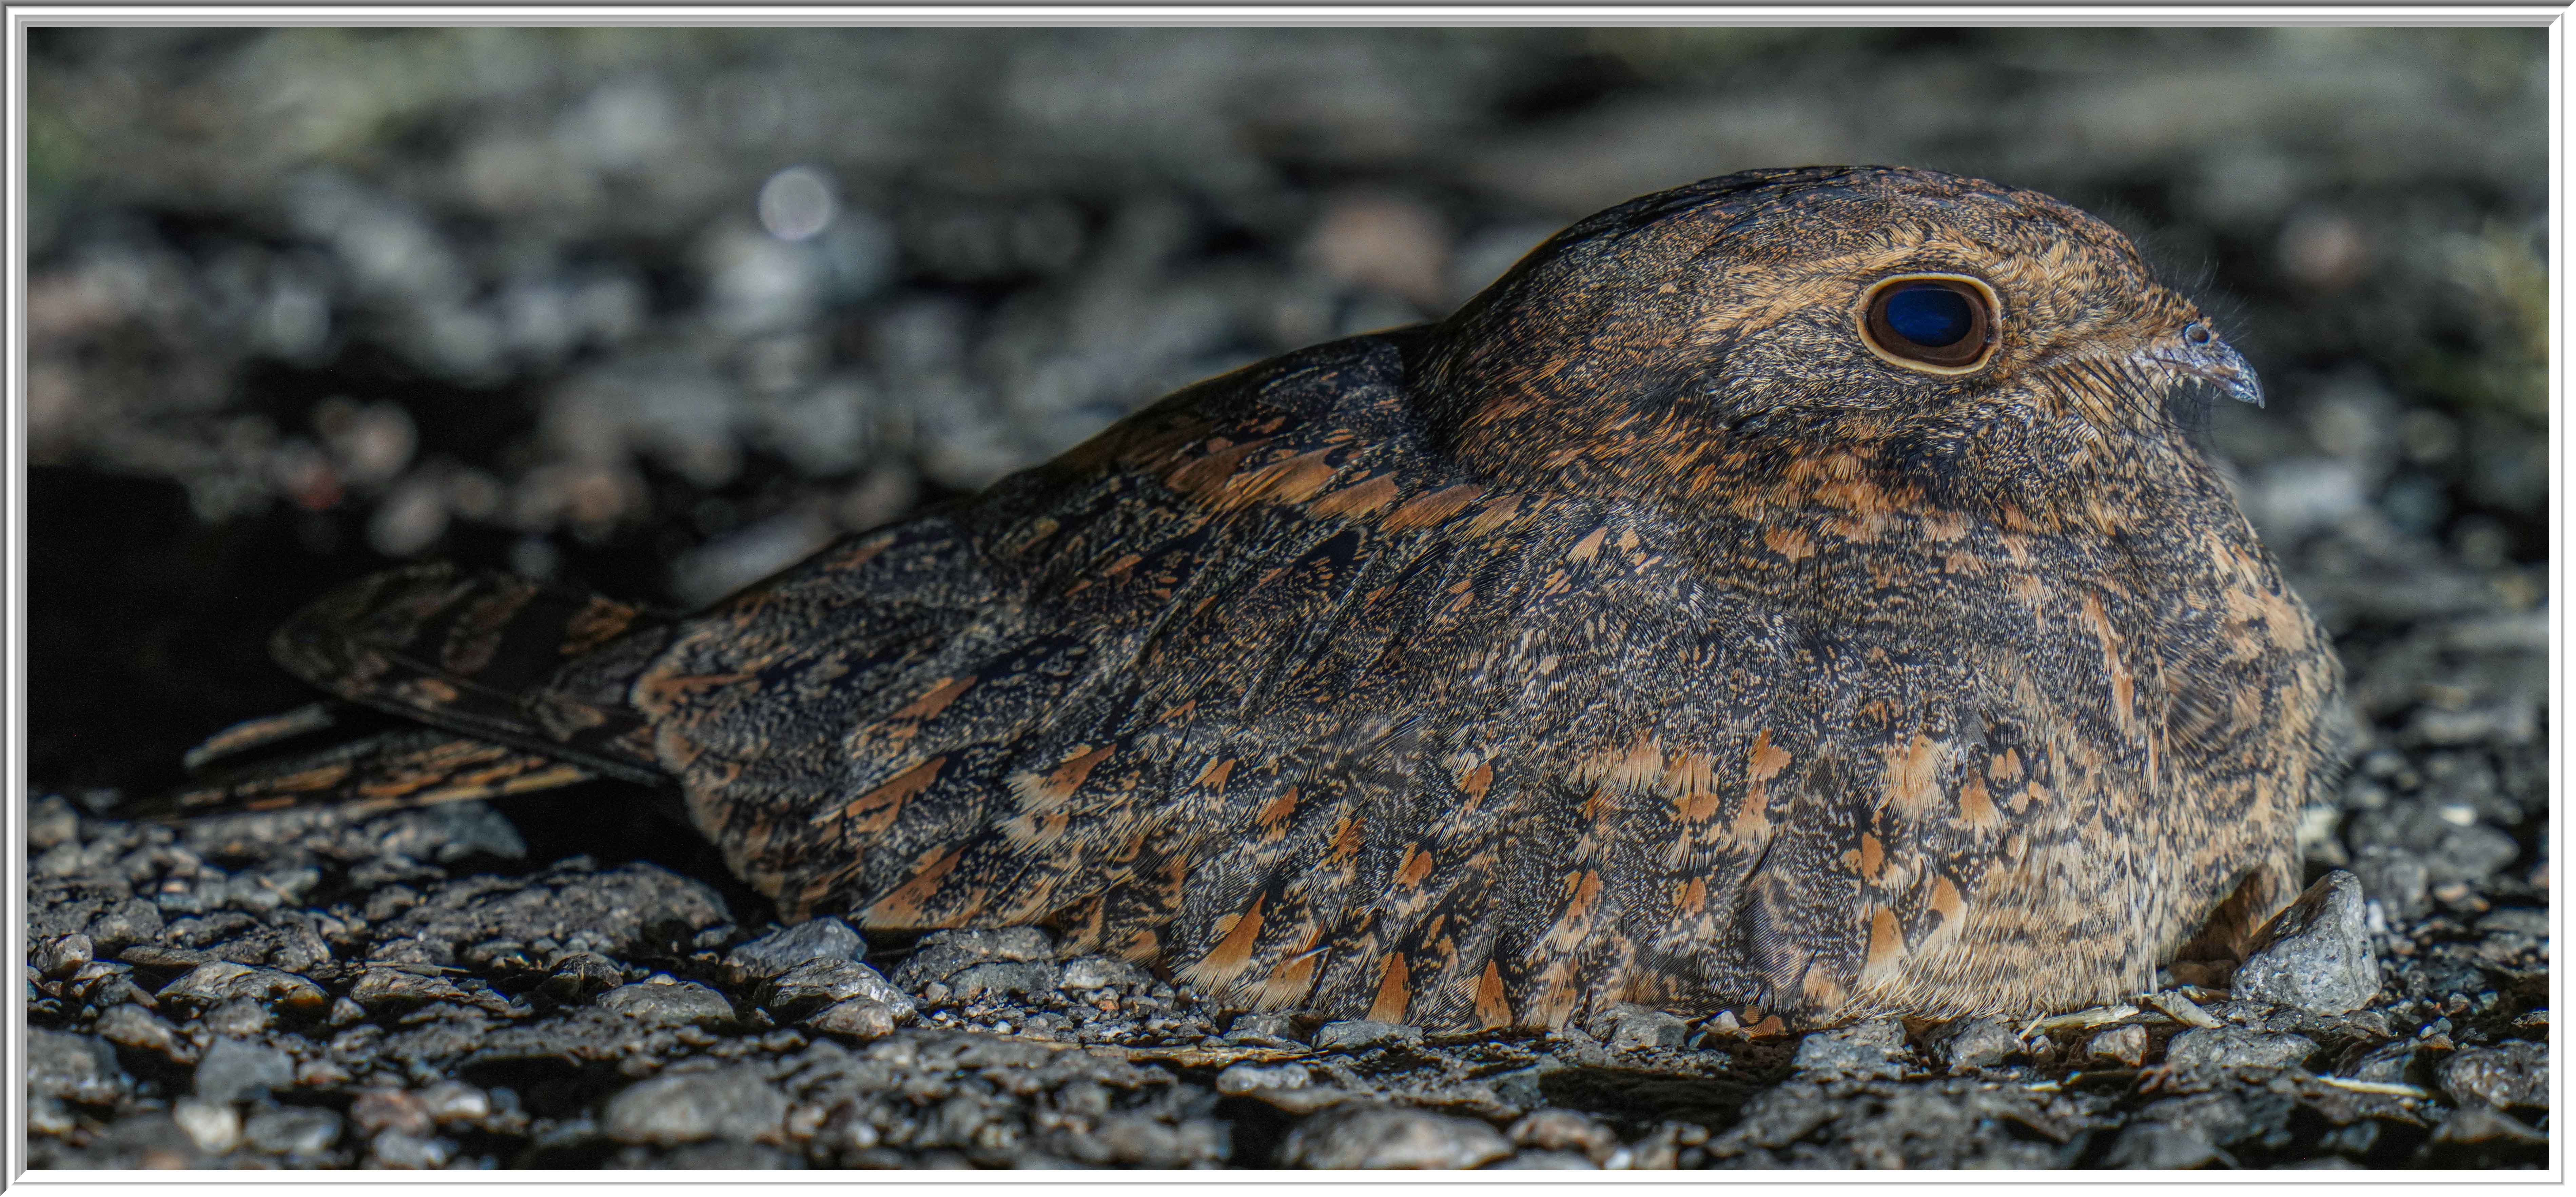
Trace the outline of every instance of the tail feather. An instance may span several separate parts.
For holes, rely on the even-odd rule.
[[[661,628],[638,607],[549,587],[499,572],[466,573],[440,562],[377,574],[325,597],[299,613],[271,639],[272,654],[289,672],[352,702],[471,737],[572,760],[590,771],[650,783],[663,778],[634,733],[641,721],[623,708],[594,706],[545,687],[565,664],[629,635]]]
[[[267,811],[328,804],[355,818],[399,808],[529,792],[574,784],[598,776],[594,771],[550,755],[418,727],[380,733],[345,743],[210,774],[181,789],[136,804],[125,813],[144,819],[183,819],[223,813]]]
[[[186,755],[190,784],[132,807],[136,817],[163,819],[329,804],[353,814],[542,790],[607,776],[652,784],[668,780],[653,760],[642,722],[601,678],[584,676],[576,687],[551,685],[575,658],[612,666],[649,657],[649,639],[669,633],[637,607],[555,589],[500,573],[465,573],[443,562],[380,573],[326,596],[295,615],[271,640],[272,655],[290,672],[342,699],[246,722],[218,733]],[[362,707],[428,726],[376,731]],[[624,651],[595,655],[624,637]]]

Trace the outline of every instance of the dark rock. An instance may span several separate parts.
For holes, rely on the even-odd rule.
[[[1484,1166],[1486,1170],[1598,1170],[1600,1165],[1586,1155],[1574,1152],[1539,1150],[1524,1150],[1500,1162]]]
[[[555,1002],[566,1004],[581,1002],[622,984],[625,977],[625,971],[613,961],[594,953],[575,951],[565,953],[551,963],[548,977],[540,986],[540,991]]]
[[[2463,1048],[2444,1060],[2437,1071],[2441,1087],[2459,1106],[2483,1105],[2501,1109],[2534,1107],[2545,1108],[2549,1105],[2549,1065],[2546,1045],[2516,1040],[2490,1048]]]
[[[2088,1043],[2086,1051],[2088,1058],[2135,1068],[2143,1064],[2149,1044],[2149,1038],[2144,1026],[2129,1025],[2109,1029],[2095,1034]]]
[[[2352,870],[2361,883],[2366,897],[2379,903],[2391,920],[2413,920],[2429,910],[2430,872],[2422,858],[2402,848],[2374,845],[2363,849],[2354,856]]]
[[[2240,998],[2294,1007],[2318,1015],[2340,1014],[2361,1008],[2377,994],[2380,986],[2378,963],[2370,945],[2362,884],[2353,874],[2338,869],[2325,875],[2257,932],[2248,955],[2235,974],[2232,992]]]
[[[1290,1131],[1278,1154],[1282,1167],[1321,1169],[1473,1169],[1510,1155],[1513,1149],[1505,1137],[1485,1122],[1422,1110],[1367,1103],[1345,1103],[1313,1115]]]
[[[811,1014],[801,1024],[814,1030],[852,1037],[863,1041],[879,1039],[891,1034],[907,1016],[907,1012],[883,1002],[866,998],[858,998],[835,1003]]]
[[[2123,1129],[2104,1161],[2104,1166],[2123,1169],[2174,1170],[2198,1168],[2223,1158],[2220,1150],[2200,1128],[2171,1126],[2160,1122],[2138,1122]]]
[[[242,1039],[217,1038],[205,1049],[194,1077],[195,1095],[207,1101],[226,1102],[239,1100],[262,1091],[288,1089],[295,1083],[295,1062],[288,1053],[270,1045]]]
[[[788,1098],[752,1068],[740,1067],[660,1077],[628,1087],[609,1100],[601,1118],[601,1133],[619,1142],[669,1145],[710,1139],[771,1140],[778,1136],[788,1108]]]
[[[150,902],[137,898],[113,905],[90,920],[82,930],[94,942],[96,952],[103,954],[117,951],[129,945],[151,941],[161,933],[164,923],[159,909]]]
[[[78,840],[79,813],[67,799],[57,794],[47,794],[33,799],[28,805],[25,828],[28,849],[41,853],[58,845]]]
[[[2292,1034],[2272,1034],[2230,1026],[2186,1030],[2167,1045],[2166,1062],[2175,1067],[2251,1067],[2296,1068],[2317,1051],[2317,1043],[2303,1036]]]
[[[2488,1105],[2470,1104],[2456,1109],[2436,1128],[2432,1136],[2435,1142],[2449,1144],[2500,1144],[2524,1146],[2544,1146],[2549,1136]]]
[[[1345,1020],[1325,1023],[1315,1031],[1312,1042],[1316,1048],[1324,1050],[1348,1050],[1398,1042],[1419,1042],[1424,1034],[1421,1028],[1408,1025],[1362,1020]]]
[[[1593,1018],[1587,1030],[1615,1053],[1662,1047],[1679,1047],[1690,1029],[1685,1020],[1668,1012],[1620,1002]]]
[[[306,1107],[284,1107],[254,1114],[243,1127],[243,1140],[253,1149],[267,1154],[293,1156],[315,1156],[327,1151],[337,1142],[341,1132],[341,1117],[329,1109]]]
[[[269,1029],[275,1020],[266,1006],[252,999],[236,998],[220,1005],[200,1016],[199,1022],[203,1029],[216,1035],[243,1038],[255,1036]]]
[[[2023,1051],[2021,1043],[2010,1025],[1999,1019],[1979,1018],[1956,1021],[1943,1025],[1928,1036],[1928,1045],[1936,1059],[1950,1072],[1960,1072],[2000,1066],[2009,1058]]]
[[[26,1083],[29,1091],[83,1104],[107,1104],[120,1098],[130,1085],[108,1043],[90,1036],[31,1027],[26,1032]]]
[[[388,1130],[416,1137],[430,1135],[435,1123],[427,1106],[418,1095],[406,1090],[381,1088],[362,1091],[351,1104],[348,1116],[362,1134],[372,1136]]]
[[[839,918],[824,916],[776,931],[735,947],[725,958],[726,969],[734,984],[747,986],[774,978],[803,963],[816,960],[862,961],[868,948],[863,938]]]
[[[368,968],[346,995],[369,1012],[402,1013],[436,1002],[473,1003],[473,997],[454,983],[440,976],[393,968]]]
[[[99,1037],[117,1045],[156,1053],[180,1063],[192,1063],[199,1057],[196,1047],[180,1036],[172,1024],[139,1005],[120,1004],[103,1011],[93,1027]]]
[[[956,930],[935,932],[923,938],[893,974],[893,982],[901,988],[918,992],[925,984],[946,979],[975,963],[1052,961],[1055,947],[1047,933],[1039,928],[1023,927],[992,930]]]
[[[721,993],[695,982],[678,981],[659,973],[647,981],[621,986],[602,995],[597,1002],[600,1009],[653,1023],[677,1025],[719,1026],[732,1023],[737,1015],[732,1005]]]
[[[1620,1147],[1620,1139],[1615,1130],[1597,1119],[1577,1111],[1557,1108],[1545,1108],[1529,1113],[1513,1123],[1506,1133],[1508,1139],[1516,1145],[1542,1153],[1573,1153],[1584,1161],[1583,1166],[1597,1166]]]
[[[986,962],[966,966],[947,977],[945,982],[959,1001],[971,1001],[978,998],[1011,995],[1041,994],[1057,989],[1060,973],[1054,964],[1038,961],[1025,962]]]
[[[414,1170],[438,1169],[445,1167],[455,1155],[455,1144],[442,1138],[416,1136],[397,1130],[386,1130],[376,1135],[370,1142],[370,1152],[375,1162],[384,1168]]]
[[[1906,1048],[1903,1024],[1893,1019],[1882,1019],[1811,1033],[1802,1039],[1791,1061],[1795,1070],[1825,1073],[1852,1073],[1892,1078],[1904,1075],[1904,1066],[1899,1058]]]
[[[158,991],[157,1001],[181,1012],[209,1009],[228,1001],[247,999],[301,1015],[317,1015],[327,1010],[331,997],[311,980],[284,971],[215,960],[199,966]]]
[[[190,1134],[168,1113],[146,1113],[118,1120],[88,1149],[86,1162],[95,1167],[113,1169],[190,1169],[204,1167],[209,1162]]]
[[[1154,983],[1153,975],[1133,963],[1113,957],[1090,955],[1072,959],[1063,964],[1058,985],[1066,991],[1085,991],[1114,988],[1137,992],[1149,987]]]
[[[475,877],[444,883],[428,893],[420,904],[400,912],[375,929],[370,959],[452,964],[463,946],[502,938],[528,944],[547,939],[576,950],[621,956],[667,951],[692,939],[699,930],[731,920],[721,897],[704,884],[649,863],[637,862],[602,871],[559,865],[527,878]]]
[[[784,971],[761,989],[759,1002],[781,1021],[796,1021],[829,1005],[854,999],[865,999],[892,1009],[899,1021],[913,1014],[914,1002],[873,968],[853,960],[821,958],[802,962]]]
[[[74,933],[67,935],[44,938],[34,943],[30,961],[41,975],[51,978],[68,977],[93,960],[94,944],[86,934]]]

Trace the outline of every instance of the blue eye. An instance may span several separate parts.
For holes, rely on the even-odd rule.
[[[1966,280],[1920,277],[1895,279],[1881,285],[1869,302],[1863,332],[1875,349],[1902,364],[1915,363],[1949,369],[1974,366],[1984,357],[1993,341],[1994,316],[1985,290]]]
[[[1888,325],[1902,338],[1928,348],[1953,346],[1968,334],[1973,324],[1973,311],[1967,299],[1948,288],[1935,285],[1918,285],[1899,288],[1888,297],[1886,304]]]

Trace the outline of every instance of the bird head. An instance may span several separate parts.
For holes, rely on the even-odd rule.
[[[1461,459],[1504,474],[1608,473],[1649,485],[1688,485],[1729,461],[1739,470],[1788,459],[1803,446],[1866,446],[1884,467],[1909,471],[1936,493],[1977,492],[2030,504],[2096,473],[2201,460],[2173,413],[2209,390],[2259,405],[2262,393],[2249,365],[2189,300],[2157,282],[2128,239],[2100,220],[2040,193],[1914,168],[1851,167],[1745,172],[1655,194],[1596,215],[1558,234],[1432,332],[1422,359],[1424,413]]]

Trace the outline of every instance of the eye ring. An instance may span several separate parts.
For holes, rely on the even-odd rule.
[[[1860,311],[1859,332],[1863,343],[1879,358],[1907,370],[1944,375],[1970,374],[1987,364],[1999,340],[2001,305],[1985,281],[1964,274],[1912,273],[1882,279],[1868,292]]]

